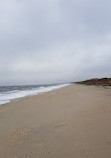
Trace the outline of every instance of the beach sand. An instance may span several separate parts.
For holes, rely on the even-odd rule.
[[[45,93],[34,96],[29,97],[0,106],[0,158],[111,158],[111,90],[100,87],[93,86],[75,85],[70,85],[60,89]]]

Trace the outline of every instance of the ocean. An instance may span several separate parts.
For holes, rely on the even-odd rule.
[[[7,103],[15,99],[22,98],[27,96],[31,96],[46,92],[51,91],[55,89],[61,88],[66,86],[70,84],[52,84],[54,85],[50,84],[52,85],[30,85],[14,86],[0,86],[0,105]]]

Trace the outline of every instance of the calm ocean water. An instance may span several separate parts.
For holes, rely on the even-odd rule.
[[[3,104],[7,103],[14,99],[21,98],[27,96],[36,95],[40,93],[51,91],[55,89],[56,89],[67,86],[68,85],[70,84],[54,84],[52,85],[33,85],[17,86],[0,86],[0,105]]]

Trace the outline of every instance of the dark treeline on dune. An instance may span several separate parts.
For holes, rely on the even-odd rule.
[[[78,84],[92,85],[103,86],[111,86],[111,78],[103,78],[99,79],[97,78],[93,78],[95,79],[91,79],[79,82],[75,82]]]

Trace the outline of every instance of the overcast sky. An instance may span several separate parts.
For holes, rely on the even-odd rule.
[[[111,0],[0,0],[0,85],[27,84],[51,83],[54,82],[65,82],[81,80],[94,77],[111,77]]]

